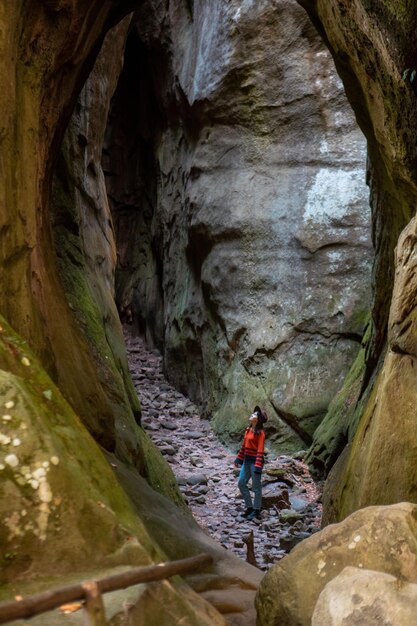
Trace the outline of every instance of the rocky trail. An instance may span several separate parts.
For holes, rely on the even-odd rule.
[[[125,328],[125,338],[130,369],[133,381],[142,405],[142,425],[169,463],[177,479],[179,487],[195,518],[203,529],[228,550],[264,570],[280,559],[300,541],[319,529],[321,514],[320,493],[301,458],[301,453],[293,456],[275,455],[269,449],[263,474],[263,507],[260,520],[246,521],[242,516],[245,507],[237,487],[237,472],[233,464],[240,441],[230,449],[224,446],[212,431],[209,422],[200,418],[197,407],[168,383],[162,371],[162,359],[158,352],[149,350],[141,338],[132,336],[130,328]]]

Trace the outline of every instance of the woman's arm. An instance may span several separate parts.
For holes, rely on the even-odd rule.
[[[254,471],[258,473],[261,473],[263,468],[264,462],[264,449],[265,437],[265,433],[262,429],[259,433],[259,437],[258,442],[256,459],[255,464]]]
[[[243,464],[245,455],[246,439],[246,431],[245,430],[245,434],[242,445],[238,453],[234,463],[241,466]]]

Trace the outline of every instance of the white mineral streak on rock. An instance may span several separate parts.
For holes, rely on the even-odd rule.
[[[226,24],[225,17],[229,7],[221,2],[205,2],[200,5],[200,15],[195,27],[188,37],[183,37],[181,43],[181,51],[177,58],[178,65],[177,69],[182,87],[187,96],[190,103],[207,98],[216,90],[227,73],[233,50],[233,45],[229,36],[229,28],[236,28],[235,23]]]
[[[14,511],[9,516],[4,519],[4,523],[9,530],[9,534],[8,541],[12,540],[15,538],[23,535],[23,531],[20,525],[20,516],[18,511]]]
[[[361,535],[357,534],[359,535],[356,535],[350,543],[349,542],[348,548],[351,550],[356,548],[358,543],[361,541]]]
[[[14,454],[9,454],[11,455],[7,455],[4,460],[6,464],[13,468],[18,466],[19,465],[19,461],[18,457]]]
[[[38,495],[41,501],[45,503],[47,503],[51,502],[53,497],[51,489],[49,483],[45,481],[43,481],[40,483]]]
[[[42,502],[39,507],[39,514],[37,519],[38,529],[38,535],[41,540],[46,540],[46,533],[50,511],[50,509],[47,502]]]
[[[46,476],[45,468],[41,467],[33,471],[33,477],[38,480],[42,479],[41,478]]]
[[[310,220],[323,225],[328,225],[333,218],[340,219],[345,217],[349,206],[362,201],[361,187],[360,183],[363,179],[364,174],[363,170],[351,170],[347,171],[333,168],[321,168],[316,174],[308,191],[304,214],[304,221]]]

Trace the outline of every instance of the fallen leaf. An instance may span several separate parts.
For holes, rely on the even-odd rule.
[[[110,463],[112,467],[117,468],[118,467],[117,464],[113,463]]]
[[[78,603],[72,603],[61,605],[58,609],[65,614],[67,614],[72,613],[81,609],[83,605],[81,603],[77,602]]]
[[[48,390],[43,391],[43,395],[46,399],[51,400],[52,398],[52,391],[50,389],[46,389]]]

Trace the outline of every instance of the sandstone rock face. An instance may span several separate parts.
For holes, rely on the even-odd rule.
[[[327,584],[320,595],[313,614],[312,626],[341,626],[345,624],[355,624],[355,626],[364,626],[390,624],[397,626],[408,626],[415,621],[415,611],[417,603],[417,585],[399,580],[393,576],[379,572],[351,567],[346,567],[339,575]]]
[[[405,280],[406,264],[411,269],[412,234],[414,227],[410,224],[411,239],[404,243],[403,267],[395,277],[396,286],[388,332],[389,349],[385,358],[381,351],[385,341],[394,272],[394,255],[389,252],[396,245],[399,234],[415,212],[416,192],[416,176],[415,169],[416,147],[410,138],[410,129],[416,125],[415,94],[413,84],[402,79],[410,61],[415,21],[403,4],[394,5],[385,1],[376,8],[373,3],[349,2],[312,3],[307,0],[302,3],[321,24],[334,54],[348,94],[358,115],[358,120],[367,137],[372,168],[371,185],[375,218],[374,229],[376,243],[374,322],[372,336],[366,351],[366,382],[370,382],[362,408],[359,429],[349,448],[344,454],[328,483],[324,519],[331,521],[338,520],[359,507],[377,503],[386,503],[415,498],[414,488],[415,466],[414,460],[415,438],[408,425],[414,414],[414,400],[413,349],[407,357],[408,348],[413,344],[415,331],[409,316],[414,306],[412,297]],[[401,479],[387,481],[381,458],[401,464]],[[401,344],[406,345],[403,355]],[[387,426],[395,423],[394,429]]]
[[[153,1],[138,13],[137,34],[132,35],[131,48],[140,54],[141,80],[127,68],[122,77],[111,114],[104,161],[115,222],[122,253],[117,291],[121,309],[132,305],[139,328],[164,350],[166,372],[174,383],[200,403],[223,436],[240,433],[252,404],[262,403],[270,414],[271,441],[289,450],[307,445],[357,352],[369,304],[370,214],[364,178],[365,147],[329,56],[303,11],[292,1],[245,3],[236,0],[226,4],[214,1],[187,8],[185,3],[171,3],[167,16]],[[125,93],[133,94],[136,85],[136,119],[133,134],[121,112]],[[136,153],[117,165],[123,131]],[[133,256],[124,242],[134,225],[137,229]],[[145,85],[151,95],[153,107],[143,105]],[[155,66],[165,81],[147,77]],[[138,183],[131,189],[128,184],[136,171]]]
[[[129,16],[108,34],[93,70],[79,97],[64,138],[61,155],[54,173],[53,197],[52,201],[54,242],[57,253],[60,277],[70,307],[90,350],[94,351],[99,381],[95,393],[109,397],[108,410],[98,415],[91,407],[95,397],[85,398],[78,411],[95,438],[107,449],[116,450],[119,456],[129,458],[141,456],[136,448],[138,439],[130,408],[139,416],[140,410],[135,393],[130,391],[128,370],[125,356],[120,322],[114,299],[114,277],[116,258],[114,234],[101,164],[102,145],[110,100],[121,69],[126,36],[131,18]]]
[[[417,583],[417,506],[409,503],[401,503],[396,505],[379,507],[371,507],[355,512],[342,522],[328,527],[297,545],[291,553],[271,568],[262,581],[257,596],[258,626],[275,626],[282,623],[288,626],[310,626],[314,609],[320,594],[327,584],[338,576],[347,566],[387,573],[402,581]]]
[[[0,463],[1,496],[0,501],[1,584],[5,584],[17,579],[36,578],[46,573],[50,576],[78,570],[133,562],[137,564],[151,564],[158,554],[157,549],[114,476],[99,448],[28,347],[1,318],[0,353],[2,367],[0,371],[0,444],[1,448]]]
[[[221,578],[223,588],[229,587],[228,573],[240,568],[243,589],[252,597],[259,574],[255,569],[233,560],[205,536],[188,514],[175,505],[183,505],[172,472],[134,419],[134,410],[140,411],[128,378],[121,334],[112,299],[114,248],[99,162],[101,150],[100,143],[111,87],[103,78],[103,62],[80,98],[56,174],[53,219],[50,200],[51,180],[64,130],[82,84],[96,56],[105,33],[134,3],[45,0],[27,5],[21,1],[0,8],[1,42],[1,65],[6,86],[0,97],[4,116],[0,133],[1,263],[1,308],[24,336],[17,335],[0,317],[0,481],[0,503],[1,583],[26,582],[25,595],[32,594],[46,572],[51,587],[60,583],[49,577],[65,574],[86,579],[86,569],[132,564],[147,564],[171,555],[176,558],[202,551],[202,546],[216,555],[218,563],[207,576],[206,589],[210,591],[212,580]],[[177,619],[185,623],[225,624],[219,613],[182,583],[163,582],[157,588],[144,588],[136,624],[158,611],[168,620],[161,607],[170,606]],[[119,455],[111,457],[114,470],[126,466],[135,481],[134,495],[137,499],[141,486],[147,489],[145,504],[136,510],[116,480],[107,460],[74,411],[74,406],[101,444]],[[139,517],[150,513],[159,496],[157,517],[164,529],[153,523],[152,538]],[[110,84],[118,63],[117,35],[110,43],[114,56],[104,67]],[[100,117],[89,117],[89,105],[100,103]],[[174,546],[159,546],[167,540],[167,526]],[[153,491],[152,486],[171,497],[171,501]],[[54,383],[43,368],[45,364],[53,374]],[[9,588],[2,587],[4,595],[13,595]],[[33,352],[23,338],[30,339]],[[148,482],[137,473],[140,469]]]
[[[400,236],[395,256],[395,280],[388,329],[388,350],[384,360],[383,368],[379,375],[350,448],[338,462],[329,478],[325,493],[325,523],[341,519],[351,511],[370,504],[393,503],[403,498],[414,502],[416,495],[417,468],[416,455],[417,446],[413,424],[415,417],[415,391],[417,382],[414,365],[417,354],[415,310],[417,237],[415,217]],[[390,469],[387,473],[387,462]]]
[[[123,368],[114,367],[120,355],[123,362],[123,347],[120,333],[111,350],[103,339],[102,319],[93,329],[88,340],[75,319],[59,274],[55,248],[53,244],[50,203],[52,171],[56,162],[65,128],[81,87],[93,64],[106,31],[130,9],[126,3],[108,1],[95,4],[81,0],[71,3],[65,1],[35,2],[29,7],[20,0],[0,10],[1,30],[10,34],[0,42],[4,81],[7,85],[0,95],[3,117],[0,148],[1,171],[0,176],[1,221],[0,230],[2,257],[0,272],[2,312],[20,334],[28,341],[66,397],[106,447],[116,447],[114,432],[119,427],[119,449],[123,457],[135,456],[123,436],[124,427],[134,422],[128,381],[123,380]],[[92,321],[95,311],[86,290],[77,293],[77,308],[86,308],[85,317]],[[74,282],[81,272],[78,257],[74,263]],[[105,365],[106,351],[112,353],[113,367]],[[95,298],[103,297],[103,289],[96,286]],[[113,425],[115,414],[120,417],[120,425]],[[109,425],[110,437],[104,434],[104,425]],[[91,346],[91,337],[96,331],[95,346]],[[110,335],[114,329],[108,321],[107,331]],[[101,366],[97,366],[96,357],[100,353]],[[140,452],[134,461],[140,465]],[[71,280],[69,271],[65,276]]]
[[[416,124],[415,87],[408,78],[414,65],[414,33],[417,18],[404,2],[318,1],[300,0],[326,37],[359,123],[367,138],[371,165],[370,180],[374,218],[373,225],[376,254],[374,269],[375,294],[372,317],[374,325],[365,352],[366,370],[359,412],[352,411],[351,416],[360,425],[357,434],[352,427],[349,437],[351,444],[345,451],[328,483],[324,509],[326,522],[339,520],[357,508],[370,504],[395,502],[408,499],[415,501],[415,456],[416,440],[412,423],[415,417],[415,389],[414,360],[415,327],[413,321],[414,300],[405,278],[412,275],[413,223],[398,248],[403,267],[396,276],[388,334],[388,351],[385,357],[388,317],[394,279],[394,248],[401,232],[415,213],[417,186],[416,167],[416,146],[412,138]]]
[[[252,615],[255,589],[262,575],[260,571],[233,556],[202,532],[189,513],[152,489],[131,464],[125,465],[115,456],[106,457],[26,344],[0,316],[0,473],[1,487],[0,510],[0,581],[3,599],[10,599],[17,580],[24,595],[31,595],[41,589],[61,586],[63,574],[73,581],[108,576],[111,569],[119,566],[148,565],[169,559],[173,560],[203,552],[213,554],[215,565],[198,574],[196,583],[190,575],[189,586],[179,579],[142,586],[130,601],[131,611],[130,624],[153,624],[157,615],[159,624],[171,624],[173,615],[184,624],[223,626],[227,623],[217,609],[200,594],[201,588],[215,599],[218,594],[224,598],[225,606],[219,608],[222,613],[237,613],[245,619]],[[60,616],[42,617],[34,623],[58,624]],[[112,613],[123,614],[121,600],[112,604]],[[155,463],[154,451],[147,449],[147,458]],[[164,480],[163,471],[172,474],[166,465],[161,469],[160,482]],[[111,468],[118,472],[118,482]]]

